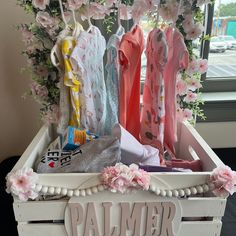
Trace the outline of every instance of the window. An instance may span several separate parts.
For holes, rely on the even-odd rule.
[[[207,119],[206,121],[236,121],[236,0],[216,0],[214,4],[210,4],[205,7],[205,37],[210,36],[212,40],[204,40],[200,43],[195,42],[195,50],[204,58],[208,59],[208,72],[202,76],[203,81],[204,81],[202,90],[205,103],[203,107]]]

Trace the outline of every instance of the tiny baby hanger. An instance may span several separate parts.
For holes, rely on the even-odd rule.
[[[160,5],[160,1],[157,6],[157,14],[156,19],[155,28],[159,27],[158,26],[160,14],[159,15]]]
[[[50,58],[52,63],[55,67],[60,68],[60,64],[61,64],[60,60],[60,56],[57,55],[60,55],[60,47],[59,49],[57,42],[53,47],[50,54]],[[62,19],[65,25],[64,31],[69,28],[69,26],[66,21],[64,12],[62,2],[61,0],[58,0],[60,8],[61,14]]]
[[[87,30],[88,33],[91,29],[93,25],[92,25],[91,21],[91,17],[89,16],[87,19],[89,26]]]
[[[118,33],[120,32],[122,28],[120,14],[120,8],[121,0],[118,0],[117,5],[117,19],[118,27],[116,33],[116,34],[120,34]]]
[[[120,15],[120,5],[121,1],[119,0],[118,0],[117,9],[117,14],[118,28],[122,27],[121,26],[121,22]]]
[[[62,19],[65,25],[65,28],[69,27],[68,26],[65,16],[62,3],[62,0],[58,0],[59,2],[60,9],[61,13]]]

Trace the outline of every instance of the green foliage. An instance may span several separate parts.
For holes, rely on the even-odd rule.
[[[218,15],[222,17],[231,16],[236,16],[236,1],[235,3],[223,4],[220,5],[219,9],[216,10],[218,11],[217,14]]]

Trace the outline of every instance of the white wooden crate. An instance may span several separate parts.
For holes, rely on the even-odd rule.
[[[178,157],[189,160],[200,158],[203,165],[203,172],[186,172],[151,173],[151,184],[150,191],[139,191],[135,193],[125,194],[112,193],[106,190],[91,195],[94,186],[100,185],[99,173],[89,173],[39,174],[39,181],[42,186],[51,186],[70,189],[79,189],[87,196],[72,197],[66,199],[22,202],[15,198],[13,205],[16,220],[18,223],[18,230],[19,236],[51,236],[82,235],[80,236],[93,235],[99,236],[118,235],[122,236],[129,235],[143,235],[147,236],[152,235],[169,236],[173,235],[180,236],[216,236],[220,235],[221,227],[221,218],[224,214],[226,199],[212,196],[211,192],[187,197],[170,197],[173,190],[183,190],[186,194],[194,186],[203,186],[208,180],[212,170],[217,167],[223,165],[221,161],[193,127],[187,123],[181,123],[178,127],[178,144],[176,147]],[[33,167],[34,162],[44,151],[54,137],[53,127],[43,126],[12,170],[20,169],[25,166],[29,167]],[[75,212],[77,221],[72,223],[71,220],[72,209],[76,209]],[[159,190],[166,192],[159,196],[155,195],[157,185]],[[89,227],[98,229],[95,234]],[[90,234],[86,234],[87,230]]]

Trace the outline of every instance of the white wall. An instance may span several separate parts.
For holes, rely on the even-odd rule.
[[[0,161],[12,155],[16,155],[21,154],[37,132],[41,125],[38,116],[39,113],[38,106],[31,98],[25,100],[21,97],[28,89],[29,79],[27,74],[21,74],[20,71],[22,67],[26,65],[26,58],[20,54],[24,46],[21,40],[21,34],[16,30],[14,26],[20,23],[29,22],[29,16],[26,15],[22,8],[16,5],[16,0],[8,0],[6,1],[1,1],[0,14],[0,110]]]
[[[205,122],[207,123],[197,123],[196,128],[197,130],[209,145],[210,147],[215,148],[229,148],[233,147],[236,148],[236,122],[213,122],[209,123]]]

